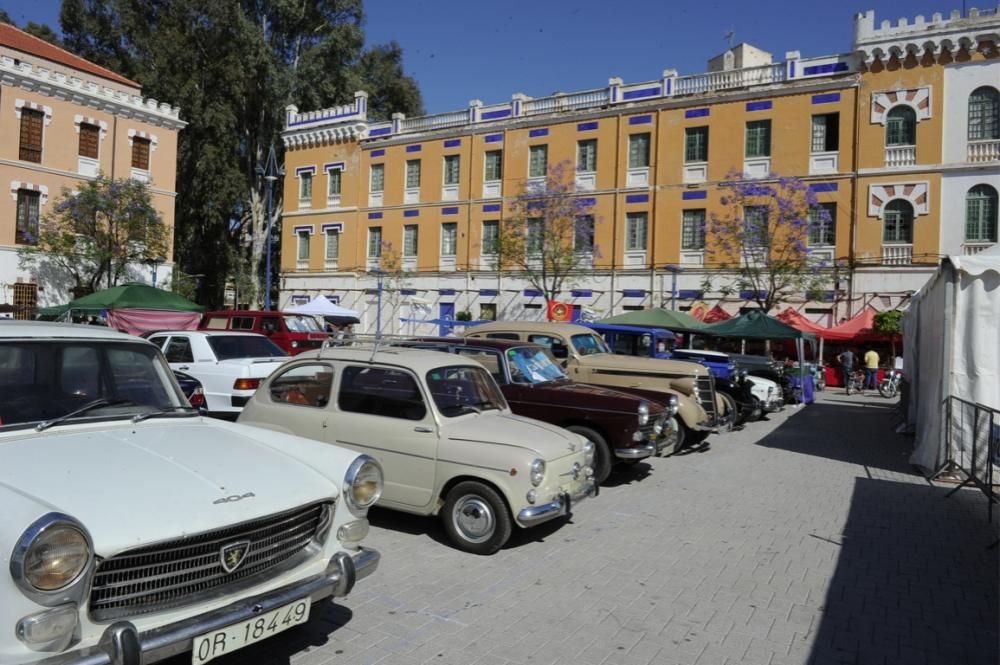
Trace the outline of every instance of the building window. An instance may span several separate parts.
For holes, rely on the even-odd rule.
[[[691,209],[683,211],[682,222],[682,249],[687,250],[703,250],[705,246],[705,225],[706,213],[705,209]]]
[[[368,233],[367,257],[371,259],[376,259],[381,257],[382,253],[382,227],[370,227]]]
[[[299,177],[299,198],[300,204],[308,204],[311,202],[312,194],[312,183],[313,175],[309,172],[302,172]]]
[[[370,192],[384,192],[384,164],[375,164],[371,166],[370,179]]]
[[[482,256],[496,256],[498,252],[500,222],[496,220],[491,220],[482,222],[482,229],[481,252]]]
[[[644,168],[649,166],[650,160],[650,133],[643,133],[629,135],[628,168]]]
[[[899,105],[893,108],[887,113],[886,132],[886,146],[910,146],[915,145],[916,114],[914,110],[908,106]]]
[[[837,212],[836,203],[821,203],[814,207],[810,208],[808,215],[808,246],[834,246],[836,237],[836,218]]]
[[[327,229],[325,233],[325,260],[332,263],[338,261],[339,257],[339,238],[340,234],[338,229]]]
[[[966,214],[965,241],[971,243],[996,243],[998,238],[998,193],[996,189],[986,184],[981,184],[970,189],[966,197]]]
[[[595,232],[595,224],[594,215],[580,215],[575,218],[574,241],[574,251],[579,254],[593,254],[595,246],[594,238]]]
[[[913,207],[907,200],[895,199],[886,205],[883,212],[883,242],[887,244],[912,244],[912,236],[914,213]]]
[[[645,251],[647,247],[648,217],[646,212],[638,212],[626,214],[626,252],[632,252]]]
[[[831,113],[829,114],[812,115],[811,151],[814,153],[821,152],[833,152],[839,150],[839,113]]]
[[[97,159],[99,155],[99,146],[100,128],[95,125],[87,123],[81,123],[79,127],[79,136],[78,155],[86,158]]]
[[[37,244],[39,231],[40,192],[20,189],[17,191],[16,226],[15,240],[16,244],[32,245]]]
[[[771,154],[771,120],[759,120],[757,121],[751,121],[746,123],[746,136],[745,157],[769,157]]]
[[[460,171],[460,155],[450,155],[444,157],[444,185],[456,185],[459,183]]]
[[[309,253],[310,235],[309,231],[303,230],[297,231],[297,257],[299,262],[304,262],[309,260]]]
[[[418,250],[418,225],[404,225],[403,246],[403,257],[416,257]]]
[[[578,141],[577,150],[577,172],[591,173],[596,171],[597,149],[597,139],[587,139]]]
[[[327,171],[328,177],[328,188],[327,192],[328,198],[335,198],[341,196],[342,186],[342,171],[338,169],[331,169]]]
[[[132,147],[131,166],[136,169],[149,171],[150,140],[136,136],[132,140]]]
[[[21,114],[19,160],[41,163],[43,123],[44,117],[43,112],[22,107]]]
[[[497,150],[485,152],[484,180],[487,182],[499,181],[502,177],[502,151]]]
[[[495,321],[497,318],[497,307],[496,303],[482,303],[480,306],[480,312],[479,319],[483,321]]]
[[[441,224],[441,256],[455,256],[457,245],[457,223],[450,222]]]
[[[707,126],[686,128],[685,133],[685,162],[704,162],[708,161],[708,151],[709,129]]]
[[[968,140],[993,140],[1000,139],[1000,93],[995,87],[983,86],[973,91],[969,98],[968,123]]]
[[[761,248],[768,246],[768,218],[769,210],[767,206],[746,206],[744,213],[743,233],[745,241],[748,247]]]
[[[541,256],[544,244],[543,237],[543,220],[539,218],[527,219],[526,251],[529,256]]]
[[[547,173],[547,145],[535,145],[529,147],[529,177],[545,177]]]
[[[421,162],[418,158],[414,160],[407,160],[406,165],[406,189],[420,189],[421,171]]]

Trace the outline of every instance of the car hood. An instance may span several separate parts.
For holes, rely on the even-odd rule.
[[[562,428],[536,420],[511,414],[499,414],[487,411],[480,414],[465,415],[455,419],[446,419],[442,430],[445,437],[453,441],[468,441],[520,448],[533,451],[540,457],[548,461],[553,461],[582,450],[584,439],[580,436]]]
[[[708,376],[708,371],[706,367],[696,362],[680,361],[602,353],[578,357],[577,361],[581,367],[594,369],[623,370],[643,375],[661,374],[671,378],[679,378],[697,376]]]
[[[570,381],[563,381],[553,384],[541,384],[532,390],[539,390],[539,401],[555,404],[568,405],[578,408],[585,408],[588,404],[603,410],[615,409],[632,414],[637,413],[639,403],[646,400],[629,393],[602,386],[578,383]],[[663,409],[655,402],[650,404],[651,412],[655,413]],[[581,404],[580,399],[591,400]]]
[[[43,433],[0,440],[0,497],[10,490],[18,501],[29,500],[38,505],[39,512],[60,511],[80,520],[92,535],[98,555],[105,557],[129,548],[215,529],[337,496],[337,483],[309,465],[302,444],[330,448],[285,435],[199,418],[161,419],[134,424],[127,421],[83,426],[57,426]],[[315,466],[329,470],[327,455],[316,454]],[[349,462],[332,467],[343,472]]]

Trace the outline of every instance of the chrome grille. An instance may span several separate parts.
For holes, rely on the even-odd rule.
[[[695,388],[703,408],[711,420],[716,419],[718,415],[716,405],[713,378],[709,375],[696,377],[696,384]]]
[[[99,621],[147,613],[200,601],[205,593],[223,591],[231,586],[243,584],[303,555],[310,542],[322,536],[331,519],[332,503],[318,503],[230,527],[124,552],[99,562],[91,589],[89,610],[92,620]],[[249,543],[244,559],[236,569],[227,573],[222,565],[221,548],[245,541]]]

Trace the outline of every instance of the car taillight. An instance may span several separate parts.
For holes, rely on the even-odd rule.
[[[261,380],[260,378],[238,378],[234,383],[234,389],[239,390],[254,390],[259,387]]]
[[[201,387],[197,387],[188,398],[189,402],[192,407],[198,408],[206,406],[206,402],[205,398],[204,393]]]

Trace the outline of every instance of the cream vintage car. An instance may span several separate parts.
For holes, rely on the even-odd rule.
[[[194,665],[206,662],[305,622],[330,596],[343,596],[378,567],[379,553],[360,545],[368,531],[367,510],[383,490],[380,466],[371,458],[343,448],[202,417],[185,400],[159,350],[145,340],[91,326],[0,321],[0,664],[141,665],[188,652]]]
[[[674,452],[686,443],[697,443],[727,424],[724,402],[715,393],[713,381],[707,368],[699,363],[617,355],[610,350],[602,337],[589,328],[573,324],[520,321],[499,321],[473,326],[466,334],[466,338],[511,339],[535,343],[549,347],[554,356],[562,361],[568,375],[574,381],[629,391],[651,398],[673,394],[677,396],[679,426],[673,449],[664,452]]]
[[[303,352],[269,377],[246,406],[238,422],[348,447],[371,455],[383,465],[386,486],[378,505],[419,515],[439,515],[452,544],[463,550],[484,555],[497,551],[510,537],[513,526],[530,527],[567,514],[581,500],[598,492],[592,470],[594,446],[580,435],[546,423],[513,415],[492,376],[477,361],[432,351],[398,347],[368,348],[332,348]]]

